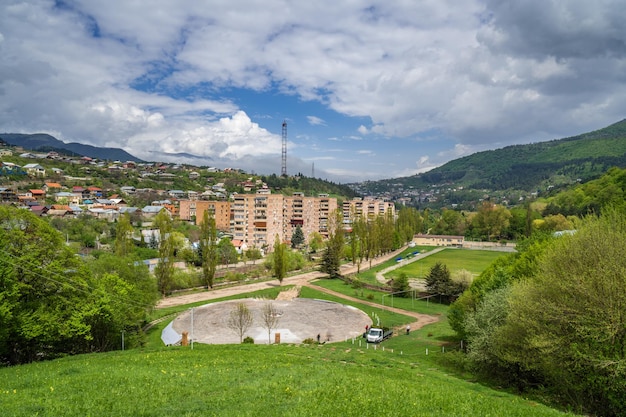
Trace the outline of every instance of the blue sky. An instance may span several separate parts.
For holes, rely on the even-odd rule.
[[[302,173],[343,183],[412,175],[475,152],[516,144],[556,139],[598,129],[625,118],[626,110],[626,9],[621,1],[493,0],[350,1],[212,0],[148,1],[41,0],[0,2],[0,132],[49,133],[64,141],[122,148],[142,159],[239,168],[259,174],[281,173],[281,127],[284,119],[288,124],[288,174]],[[180,153],[192,154],[196,158],[181,158]]]

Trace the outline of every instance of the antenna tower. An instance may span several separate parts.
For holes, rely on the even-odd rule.
[[[286,121],[283,121],[282,126],[282,166],[281,175],[283,176],[287,176],[287,125]]]

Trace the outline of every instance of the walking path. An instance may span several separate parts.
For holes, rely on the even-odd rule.
[[[217,289],[179,296],[168,297],[161,300],[157,303],[157,309],[182,305],[208,300],[211,300],[264,289],[280,287],[282,285],[276,280],[238,285],[225,288]],[[315,279],[326,277],[328,275],[318,271],[314,271],[296,275],[283,279],[283,284],[290,285],[301,286]],[[372,267],[398,255],[406,248],[406,246],[400,249],[372,260]],[[357,267],[349,264],[341,266],[341,275],[347,275],[352,274],[357,272]],[[362,266],[360,270],[365,270],[369,268],[369,261],[366,267]]]
[[[378,282],[382,283],[386,283],[387,279],[383,276],[387,273],[398,268],[403,267],[411,263],[424,258],[425,257],[432,255],[441,251],[448,248],[446,247],[441,247],[429,251],[420,253],[416,255],[411,258],[406,258],[396,264],[382,270],[376,273],[376,278]]]

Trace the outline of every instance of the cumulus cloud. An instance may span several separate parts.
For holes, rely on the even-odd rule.
[[[385,138],[432,146],[427,152],[433,165],[464,150],[482,149],[514,143],[552,139],[591,130],[622,119],[626,110],[626,26],[626,7],[612,0],[584,1],[531,0],[525,1],[484,0],[366,3],[329,1],[284,3],[278,0],[238,2],[237,14],[229,3],[205,0],[153,1],[148,8],[140,2],[75,0],[68,2],[6,0],[0,6],[0,130],[22,132],[55,132],[60,139],[106,146],[118,146],[142,156],[154,151],[173,153],[186,152],[256,169],[281,165],[267,162],[280,153],[280,136],[261,123],[278,115],[249,113],[231,91],[241,89],[277,96],[297,97],[300,103],[316,102],[338,115],[364,119],[349,129],[336,130],[339,119],[306,110],[303,125],[328,129],[324,137],[351,139],[349,131],[373,141]],[[414,170],[415,155],[405,152],[389,156],[388,166],[402,163]],[[302,154],[290,156],[304,159],[307,147],[291,143]],[[432,140],[432,131],[442,134],[442,140]],[[377,157],[386,158],[386,152],[376,150]],[[333,171],[342,176],[346,166]]]

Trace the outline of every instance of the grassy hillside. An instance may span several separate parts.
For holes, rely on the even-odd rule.
[[[476,189],[499,190],[514,189],[530,191],[550,185],[559,185],[563,183],[572,183],[578,180],[585,181],[599,176],[613,166],[626,167],[626,119],[596,131],[558,140],[522,145],[515,145],[495,150],[480,152],[451,161],[426,173],[413,176],[370,183],[372,189],[384,189],[392,183],[400,183],[407,187],[421,188],[431,184],[453,184]]]
[[[558,416],[569,415],[519,397],[492,390],[482,385],[461,380],[422,363],[418,358],[380,350],[357,348],[345,343],[334,345],[309,346],[259,345],[194,346],[194,350],[179,347],[155,350],[114,352],[106,354],[76,356],[54,361],[0,369],[0,389],[4,416],[85,416],[89,415],[124,416],[260,416],[358,416],[406,415],[419,416]]]

